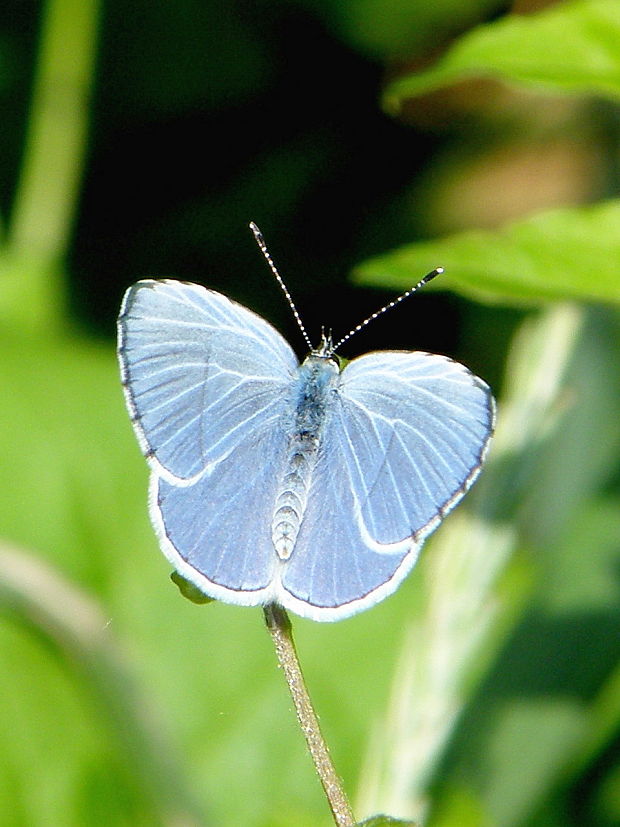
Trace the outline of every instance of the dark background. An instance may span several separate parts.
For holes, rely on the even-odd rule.
[[[392,297],[393,292],[350,287],[349,271],[359,261],[434,231],[424,224],[424,200],[412,205],[410,191],[433,153],[460,135],[463,117],[435,124],[433,110],[441,112],[441,102],[429,103],[423,118],[393,119],[381,111],[379,99],[383,81],[405,62],[352,44],[340,33],[327,3],[218,3],[181,0],[175,4],[107,2],[103,10],[88,152],[68,262],[71,306],[76,317],[96,334],[110,338],[123,289],[141,277],[170,277],[199,282],[222,291],[264,315],[286,335],[302,357],[305,350],[287,308],[260,257],[247,226],[251,219],[259,225],[315,342],[323,324],[340,336]],[[426,293],[361,333],[344,356],[382,347],[439,351],[477,362],[476,353],[459,351],[463,301]],[[39,5],[13,1],[5,6],[6,21],[10,20],[13,85],[7,88],[0,168],[5,202],[9,204],[24,130],[41,9]],[[411,36],[412,57],[419,60],[449,33],[448,19],[441,20],[423,44]],[[486,11],[472,7],[468,13],[488,18],[505,4],[488,2]],[[500,352],[490,358],[491,380],[499,380]]]

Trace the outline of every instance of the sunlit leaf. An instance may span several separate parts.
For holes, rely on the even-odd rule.
[[[387,86],[384,98],[385,107],[397,111],[403,100],[458,81],[474,77],[488,77],[499,78],[510,83],[548,90],[597,94],[620,99],[620,50],[616,47],[620,37],[620,5],[614,0],[581,0],[577,2],[556,4],[548,10],[532,16],[511,15],[491,24],[478,27],[458,40],[450,50],[427,71],[405,75]]]
[[[620,201],[613,200],[593,206],[555,209],[514,223],[499,231],[473,230],[430,241],[417,242],[369,260],[358,266],[354,274],[360,282],[396,289],[406,289],[419,280],[420,275],[442,265],[446,272],[425,289],[450,289],[483,301],[513,303],[536,302],[553,299],[572,299],[620,304],[620,280],[615,262],[620,261]]]

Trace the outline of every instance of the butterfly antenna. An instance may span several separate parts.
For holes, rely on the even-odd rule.
[[[279,273],[269,252],[262,234],[258,227],[254,222],[250,222],[249,226],[253,233],[256,241],[274,276],[285,295],[292,312],[309,349],[313,350],[311,342],[296,307],[288,290],[282,278]]]
[[[400,303],[412,295],[437,276],[444,272],[443,267],[438,267],[429,273],[414,286],[370,315],[363,321],[352,329],[333,346],[333,353],[355,334],[361,330],[374,320]]]

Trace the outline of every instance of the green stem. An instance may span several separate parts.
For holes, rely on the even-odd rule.
[[[23,263],[5,274],[11,281],[10,287],[3,283],[4,298],[19,308],[28,305],[30,317],[49,319],[56,311],[55,295],[59,287],[54,281],[53,269],[65,255],[68,247],[78,197],[87,142],[90,97],[95,65],[100,0],[48,0],[43,10],[39,50],[21,172],[6,238],[6,248],[12,259]],[[30,278],[31,284],[23,283]]]
[[[293,639],[291,623],[285,610],[271,603],[263,609],[267,626],[273,640],[279,664],[284,672],[295,707],[297,717],[318,775],[324,790],[337,827],[354,827],[355,820],[345,792],[333,764],[306,687]]]

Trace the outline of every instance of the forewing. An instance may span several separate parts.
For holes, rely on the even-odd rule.
[[[182,281],[140,281],[126,292],[118,321],[119,357],[127,402],[140,444],[153,469],[170,483],[186,484],[196,479],[210,464],[221,461],[241,442],[250,438],[259,420],[270,417],[276,409],[298,363],[290,346],[270,324],[252,312],[217,292]]]

